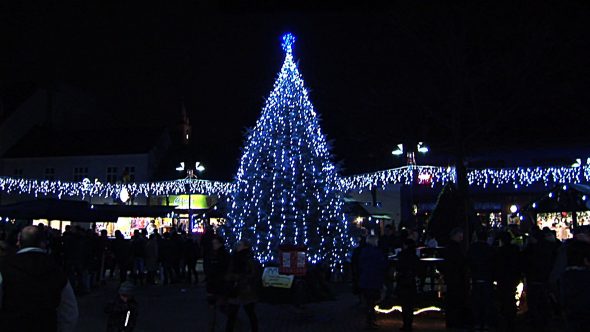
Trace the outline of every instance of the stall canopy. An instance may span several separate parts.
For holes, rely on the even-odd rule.
[[[40,199],[36,200],[20,202],[18,203],[0,206],[0,216],[16,219],[37,219],[60,220],[66,220],[74,222],[116,222],[118,217],[152,217],[165,216],[174,211],[174,207],[157,206],[99,205],[92,205],[86,201],[82,201],[51,199]]]
[[[582,184],[570,184],[566,185],[560,185],[555,187],[536,199],[530,202],[526,206],[522,207],[524,211],[533,211],[537,213],[550,212],[562,212],[560,211],[575,212],[586,211],[590,210],[590,185]]]

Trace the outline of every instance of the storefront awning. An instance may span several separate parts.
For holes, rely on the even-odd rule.
[[[0,216],[9,218],[30,220],[37,219],[60,220],[65,220],[75,222],[112,222],[116,221],[116,216],[93,209],[89,203],[85,201],[79,201],[52,199],[39,199],[39,200],[19,202],[18,203],[0,206]]]
[[[116,222],[119,217],[163,217],[167,216],[174,211],[174,207],[160,206],[118,205],[92,205],[85,201],[62,200],[56,199],[40,199],[35,200],[0,206],[0,216],[16,219],[31,219],[65,220],[75,222]]]
[[[174,206],[155,206],[133,205],[95,205],[94,210],[110,215],[117,217],[165,217],[169,215],[176,210]]]

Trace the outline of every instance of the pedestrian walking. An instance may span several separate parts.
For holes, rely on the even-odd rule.
[[[197,261],[200,255],[200,249],[197,241],[194,240],[191,235],[187,235],[182,244],[182,250],[184,258],[184,265],[181,269],[186,269],[185,279],[187,283],[191,284],[194,275],[194,283],[198,285],[199,277],[196,268]]]
[[[562,277],[561,290],[562,297],[561,302],[564,314],[567,331],[586,331],[590,325],[590,243],[576,239],[569,245],[568,254],[568,265],[565,270]]]
[[[499,246],[496,256],[496,268],[497,294],[500,318],[499,321],[499,329],[503,331],[514,331],[517,311],[515,298],[517,286],[521,279],[522,263],[518,246],[512,243],[512,236],[507,231],[499,234]]]
[[[155,280],[156,272],[159,266],[158,257],[158,251],[159,253],[157,234],[152,233],[149,237],[145,247],[145,268],[147,272],[147,284],[151,285],[155,284]]]
[[[215,331],[217,310],[221,309],[224,310],[227,304],[226,299],[227,292],[226,289],[226,274],[227,274],[230,261],[230,256],[224,246],[223,239],[218,236],[214,236],[211,241],[212,248],[208,251],[203,263],[204,273],[206,277],[206,295],[209,311],[209,331]]]
[[[413,319],[417,293],[416,283],[416,279],[419,266],[419,259],[416,253],[416,244],[411,238],[404,241],[402,252],[400,252],[397,264],[397,284],[396,291],[401,303],[403,321],[403,325],[400,331],[412,331],[413,327]]]
[[[494,262],[494,251],[487,241],[487,232],[483,230],[477,233],[477,242],[472,244],[467,254],[467,264],[470,271],[472,290],[472,301],[474,321],[476,329],[485,330],[491,325],[493,294]]]
[[[242,305],[250,321],[251,332],[258,332],[258,320],[255,311],[255,306],[258,299],[258,294],[261,283],[261,277],[260,268],[253,257],[250,243],[244,240],[240,240],[237,245],[236,251],[231,259],[226,279],[229,283],[228,306],[228,319],[226,328],[226,332],[233,332],[239,309]]]
[[[143,236],[138,229],[136,229],[131,240],[131,249],[133,257],[133,265],[132,276],[135,284],[143,285],[144,279],[145,260],[146,250],[146,240]]]
[[[465,304],[467,300],[466,259],[462,249],[463,231],[461,228],[455,228],[449,234],[450,240],[445,252],[445,264],[443,268],[444,279],[447,287],[446,296],[446,312],[445,319],[447,328],[455,328],[460,329],[464,328],[466,324],[465,319],[468,312]]]
[[[376,316],[374,308],[380,298],[385,276],[387,265],[385,257],[382,251],[378,246],[378,238],[375,236],[367,236],[366,245],[361,251],[359,258],[359,286],[367,305],[366,312],[366,329],[378,329],[376,322]]]

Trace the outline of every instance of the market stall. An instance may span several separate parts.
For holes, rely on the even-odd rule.
[[[579,184],[570,184],[566,185],[560,185],[555,187],[541,196],[529,203],[522,209],[522,213],[526,214],[541,229],[546,227],[554,231],[558,239],[562,240],[572,237],[573,229],[579,226],[590,224],[590,204],[588,199],[590,198],[590,186]]]

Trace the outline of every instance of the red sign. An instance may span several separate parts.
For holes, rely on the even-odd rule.
[[[432,182],[432,175],[428,173],[422,173],[418,175],[418,184],[431,184]]]
[[[299,276],[304,276],[306,273],[306,263],[307,259],[306,254],[306,248],[302,246],[280,246],[279,249],[279,273],[284,274]]]

